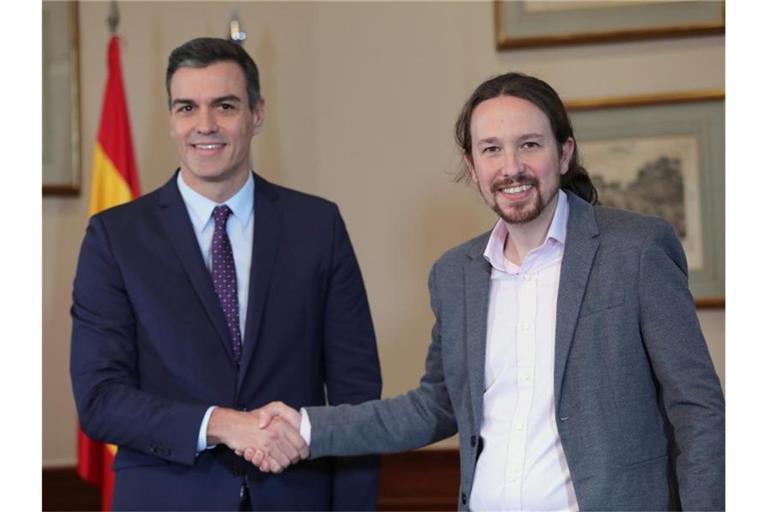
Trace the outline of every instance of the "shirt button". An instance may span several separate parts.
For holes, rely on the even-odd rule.
[[[522,381],[525,382],[529,382],[530,380],[530,375],[526,374],[523,374],[521,377]]]
[[[527,273],[523,275],[523,277],[525,281],[530,281],[531,279],[531,275]]]
[[[530,329],[530,323],[526,321],[522,323],[522,327],[524,331],[529,331]]]
[[[515,425],[515,429],[518,431],[523,431],[524,429],[524,425],[521,423],[519,423]]]

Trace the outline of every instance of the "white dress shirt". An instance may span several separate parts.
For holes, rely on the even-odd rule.
[[[469,505],[471,510],[578,510],[570,474],[555,423],[554,404],[554,356],[557,295],[568,215],[567,196],[560,190],[556,210],[545,241],[527,255],[519,267],[504,257],[504,246],[507,235],[506,225],[499,219],[490,237],[484,255],[492,267],[487,324],[485,367],[485,389],[483,397],[483,421],[480,433],[485,446],[478,459]]]
[[[229,217],[226,227],[233,254],[236,273],[240,331],[243,341],[248,298],[253,238],[253,216],[254,184],[253,175],[249,173],[247,181],[238,192],[225,202],[233,212]],[[211,248],[214,229],[213,210],[218,204],[195,191],[186,184],[180,172],[177,176],[177,184],[195,232],[204,262],[210,271],[212,260]],[[207,427],[212,412],[215,406],[210,406],[202,421],[198,436],[197,451],[200,452],[206,449]]]

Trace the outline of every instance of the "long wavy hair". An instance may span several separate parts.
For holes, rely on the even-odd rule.
[[[511,72],[492,78],[479,85],[464,105],[455,124],[455,141],[470,161],[472,161],[470,123],[472,114],[477,106],[484,101],[501,96],[509,96],[521,98],[534,104],[546,115],[558,144],[558,152],[562,155],[562,145],[570,138],[575,139],[572,126],[566,110],[560,98],[554,89],[545,82],[537,78],[520,73]],[[598,204],[598,193],[590,178],[586,169],[579,163],[578,144],[574,144],[574,149],[567,172],[561,177],[560,187],[564,190],[569,190],[592,204]],[[465,163],[462,167],[455,180],[468,182],[472,177]]]

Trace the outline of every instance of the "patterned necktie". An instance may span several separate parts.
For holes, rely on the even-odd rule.
[[[214,219],[215,225],[212,244],[212,262],[211,271],[214,288],[220,302],[227,324],[236,363],[240,364],[242,348],[239,317],[239,308],[237,290],[237,279],[232,249],[226,229],[227,221],[232,212],[228,206],[224,205],[215,207],[212,214]]]

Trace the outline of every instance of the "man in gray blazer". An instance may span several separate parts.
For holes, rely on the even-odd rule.
[[[493,230],[448,251],[434,264],[428,280],[435,320],[424,374],[419,387],[401,396],[354,406],[306,407],[301,414],[277,402],[262,410],[262,426],[279,414],[301,430],[310,447],[310,458],[412,450],[459,432],[461,465],[460,509],[551,510],[707,510],[724,508],[724,401],[687,286],[687,266],[684,252],[670,225],[663,220],[595,205],[598,196],[580,161],[571,125],[559,95],[542,80],[512,72],[481,83],[467,102],[456,124],[456,139],[464,154],[465,172],[500,219]],[[250,448],[242,455],[267,470],[267,455]]]

